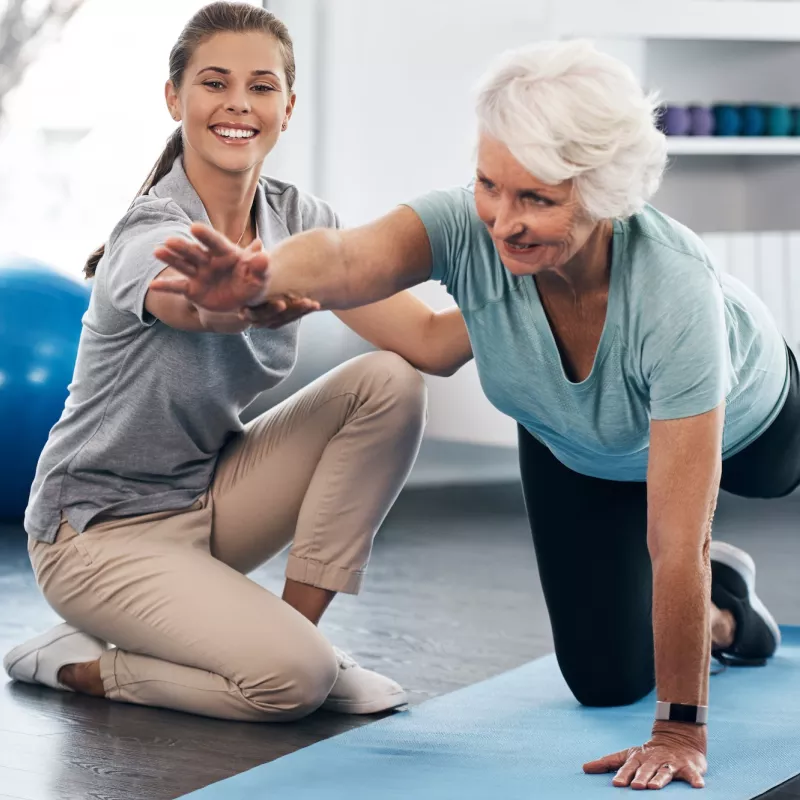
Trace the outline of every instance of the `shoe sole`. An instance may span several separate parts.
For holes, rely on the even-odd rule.
[[[745,582],[748,590],[748,600],[754,612],[760,616],[765,622],[775,638],[777,648],[781,643],[781,633],[777,623],[755,592],[755,582],[756,568],[752,557],[747,553],[739,548],[724,542],[712,541],[710,551],[711,559],[727,566],[739,574]]]
[[[379,699],[369,701],[357,702],[352,702],[332,700],[326,700],[322,707],[323,709],[338,713],[358,715],[364,715],[378,713],[396,708],[407,704],[408,700],[407,693],[404,691],[391,695],[385,696]]]
[[[17,663],[41,649],[69,636],[79,633],[77,629],[67,623],[63,623],[16,647],[7,653],[3,660],[3,666],[7,674],[14,680],[25,683],[40,684],[34,679],[29,680],[11,675],[11,673]]]

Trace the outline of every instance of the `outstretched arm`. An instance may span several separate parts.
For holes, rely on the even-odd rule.
[[[405,288],[429,279],[432,265],[430,243],[423,223],[413,209],[403,206],[373,223],[353,229],[319,229],[295,236],[281,243],[270,255],[268,296],[275,298],[291,294],[316,300],[322,308],[332,309],[353,330],[378,348],[396,352],[421,371],[442,376],[451,375],[472,358],[472,350],[463,317],[457,308],[436,312]]]
[[[380,349],[392,351],[403,357],[414,367],[425,373],[441,376],[450,376],[472,358],[472,349],[463,317],[458,307],[436,312],[409,291],[403,291],[388,299],[355,309],[335,312],[340,319],[359,335]]]
[[[322,309],[338,310],[356,307],[380,300],[428,279],[432,268],[431,247],[424,224],[414,211],[407,207],[401,207],[370,224],[346,230],[320,228],[290,237],[279,244],[271,253],[238,247],[217,231],[199,222],[190,226],[196,242],[177,237],[170,237],[154,251],[157,258],[185,277],[158,279],[151,284],[151,291],[183,295],[195,304],[210,311],[225,312],[258,306],[274,298],[297,297],[316,301]]]
[[[449,376],[473,356],[462,315],[455,309],[437,313],[404,289],[429,278],[432,266],[431,247],[424,224],[412,209],[401,207],[373,223],[349,230],[317,229],[286,239],[270,254],[241,250],[208,226],[194,224],[192,231],[200,243],[171,238],[155,252],[158,258],[186,277],[164,276],[151,284],[154,295],[178,294],[206,312],[237,313],[246,307],[246,322],[276,328],[295,317],[293,302],[284,314],[275,314],[275,307],[287,298],[297,298],[313,307],[337,310],[348,326],[380,348],[397,352],[422,371]]]
[[[340,310],[358,307],[380,300],[429,279],[432,267],[431,248],[425,227],[415,212],[403,205],[373,223],[350,229],[317,229],[285,239],[269,255],[269,279],[263,299],[291,294],[317,301],[323,309]]]

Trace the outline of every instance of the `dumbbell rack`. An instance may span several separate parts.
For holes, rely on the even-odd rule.
[[[644,85],[658,92],[665,103],[711,105],[715,103],[781,103],[800,106],[800,2],[796,0],[660,0],[558,0],[551,5],[551,29],[558,38],[586,37],[594,39],[600,47],[627,61]],[[764,137],[668,137],[668,149],[673,159],[655,203],[664,210],[699,231],[791,231],[797,229],[796,188],[800,180],[800,136]]]

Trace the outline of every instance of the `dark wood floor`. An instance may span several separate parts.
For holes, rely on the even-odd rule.
[[[513,485],[488,488],[417,490],[403,493],[377,541],[366,589],[359,598],[340,597],[328,613],[322,628],[334,643],[352,652],[363,663],[393,676],[410,690],[413,703],[478,681],[551,651],[551,638],[519,492]],[[0,676],[0,800],[168,800],[363,723],[364,719],[319,713],[306,720],[288,725],[258,725],[218,722],[170,712],[120,705],[40,688],[7,683]],[[800,496],[769,503],[723,498],[716,525],[716,535],[748,548],[759,564],[759,593],[783,623],[800,623],[800,582],[796,579],[800,552]],[[0,530],[0,651],[58,621],[36,591],[28,563],[22,529],[10,526]],[[255,572],[255,579],[276,592],[281,588],[283,558]],[[773,800],[800,800],[800,778],[765,795]]]

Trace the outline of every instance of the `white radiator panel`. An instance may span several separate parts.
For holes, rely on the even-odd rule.
[[[721,270],[734,275],[758,295],[770,310],[779,328],[790,346],[800,354],[800,231],[785,232],[764,232],[706,233],[701,235],[714,262]]]

